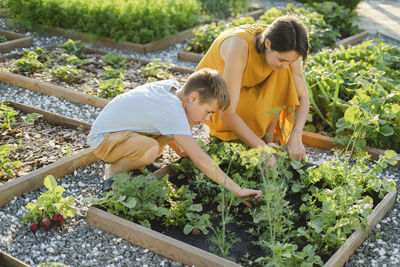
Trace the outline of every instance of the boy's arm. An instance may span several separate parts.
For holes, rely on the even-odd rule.
[[[218,184],[223,186],[227,189],[231,191],[238,197],[245,197],[249,196],[258,199],[262,198],[262,192],[258,190],[248,189],[243,189],[238,185],[227,175],[217,166],[210,156],[205,153],[191,136],[187,135],[174,135],[174,138],[177,144],[185,151],[188,156],[198,168],[212,180]]]
[[[188,156],[184,150],[177,144],[175,140],[174,140],[167,144],[177,153],[178,156],[182,157],[186,157]]]

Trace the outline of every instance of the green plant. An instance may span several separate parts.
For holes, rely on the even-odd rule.
[[[125,85],[122,79],[118,78],[113,78],[115,79],[109,79],[104,81],[102,80],[99,81],[99,86],[100,90],[97,95],[100,97],[107,98],[113,98],[118,95],[124,92]]]
[[[15,60],[13,64],[15,71],[30,72],[30,73],[42,71],[45,67],[45,65],[40,61],[39,60],[39,55],[34,51],[29,51],[28,53],[21,58],[17,60]]]
[[[149,77],[149,82],[155,81],[161,79],[167,79],[169,78],[169,74],[167,71],[174,66],[169,62],[162,63],[160,59],[156,59],[142,67],[140,70],[145,76]]]
[[[338,4],[342,6],[344,6],[352,11],[354,11],[355,10],[357,6],[362,0],[332,0],[330,1],[335,2]],[[312,4],[315,3],[323,3],[328,1],[322,0],[296,0],[299,2]]]
[[[122,55],[114,53],[107,53],[103,58],[103,63],[116,69],[122,68],[125,68],[126,64],[126,57]]]
[[[12,145],[1,145],[0,148],[0,178],[13,176],[14,174],[13,170],[17,167],[21,166],[24,164],[20,161],[11,161],[9,158],[10,154],[16,149],[16,147]]]
[[[248,11],[250,8],[251,0],[200,0],[203,12],[211,17],[211,19],[225,19],[229,17],[235,17],[238,15]]]
[[[10,14],[16,21],[29,27],[39,27],[43,25],[54,27],[60,27],[89,34],[93,39],[99,37],[107,37],[116,40],[133,42],[143,44],[167,38],[172,35],[195,26],[200,22],[201,7],[199,2],[195,0],[150,0],[146,1],[138,0],[104,0],[100,1],[70,0],[61,2],[57,0],[37,0],[33,1],[19,0],[14,0],[9,2],[10,10]]]
[[[6,36],[2,35],[0,35],[0,43],[5,42],[9,41],[8,40]]]
[[[59,80],[64,81],[68,83],[72,83],[75,82],[81,78],[81,76],[84,72],[84,71],[75,67],[71,65],[67,65],[65,66],[60,66],[55,69],[51,71],[52,76],[59,79]]]
[[[73,217],[75,213],[74,200],[72,196],[69,196],[65,198],[62,196],[65,191],[65,189],[57,184],[56,179],[51,175],[49,175],[44,178],[44,185],[48,190],[42,193],[36,201],[29,202],[26,206],[27,210],[23,217],[23,222],[25,223],[36,224],[41,221],[47,223],[49,219],[58,214],[62,215],[64,217]]]
[[[14,108],[10,106],[4,105],[6,104],[1,104],[0,107],[0,128],[1,130],[13,128],[15,120],[15,116],[18,115],[18,112],[14,110]]]
[[[69,40],[61,45],[62,48],[68,53],[72,55],[74,55],[81,59],[87,58],[85,53],[84,50],[85,45],[80,41],[76,41],[69,39]]]
[[[65,61],[67,65],[71,65],[76,66],[81,65],[83,62],[80,58],[75,55],[65,54],[63,54],[62,57],[64,61]]]
[[[117,69],[115,69],[109,66],[107,66],[106,65],[105,70],[102,75],[103,79],[109,79],[118,78],[123,80],[124,78],[124,76],[125,70]]]

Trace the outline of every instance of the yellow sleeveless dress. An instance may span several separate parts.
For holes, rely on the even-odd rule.
[[[225,31],[218,36],[211,46],[206,54],[198,65],[196,70],[203,68],[210,68],[215,69],[223,76],[225,63],[220,54],[220,45],[227,37],[236,36],[243,38],[248,44],[249,50],[247,65],[243,74],[241,86],[240,96],[236,112],[256,135],[261,138],[265,135],[267,128],[274,116],[275,115],[268,112],[280,107],[279,122],[274,132],[274,140],[281,144],[287,142],[294,122],[294,110],[299,104],[297,95],[290,69],[281,69],[277,71],[273,71],[262,59],[261,55],[257,53],[254,42],[255,35],[264,31],[267,26],[259,24],[239,26]],[[210,129],[211,135],[216,137],[224,141],[228,141],[239,138],[224,125],[219,116],[219,113],[215,113],[207,123]]]

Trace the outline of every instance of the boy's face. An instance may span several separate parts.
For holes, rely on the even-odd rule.
[[[185,108],[186,115],[190,124],[190,126],[193,126],[197,124],[201,124],[202,122],[207,121],[212,117],[210,116],[218,111],[218,104],[216,99],[214,99],[208,102],[200,104],[200,97],[198,92],[193,92],[189,95],[188,100],[188,102]]]

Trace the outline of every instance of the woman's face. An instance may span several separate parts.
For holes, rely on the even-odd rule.
[[[271,49],[269,40],[267,38],[266,43],[266,54],[265,52],[266,60],[267,64],[271,67],[272,70],[279,70],[283,68],[288,68],[290,64],[294,63],[295,61],[299,60],[300,56],[296,51],[279,52]]]

